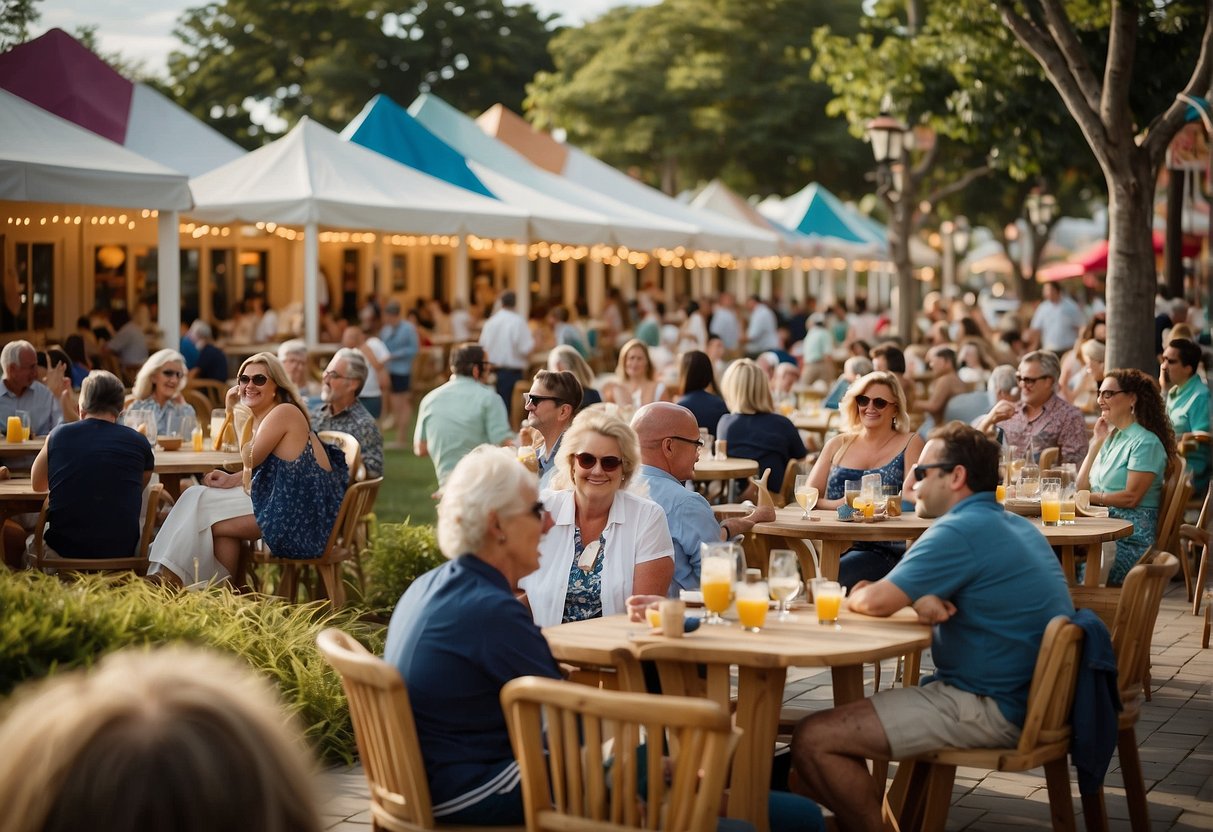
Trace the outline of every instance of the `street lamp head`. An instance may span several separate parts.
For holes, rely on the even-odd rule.
[[[1056,215],[1057,209],[1057,200],[1052,194],[1044,193],[1041,188],[1036,188],[1028,196],[1025,201],[1025,206],[1030,224],[1038,230],[1044,230],[1051,224]]]
[[[905,147],[905,136],[907,128],[899,121],[886,112],[882,112],[879,116],[869,121],[866,127],[868,140],[871,144],[875,160],[878,165],[889,164],[896,164],[902,160]]]

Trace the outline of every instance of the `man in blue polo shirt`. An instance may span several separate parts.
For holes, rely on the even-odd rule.
[[[850,610],[884,617],[912,604],[923,622],[933,624],[932,655],[936,672],[919,686],[894,689],[808,717],[797,726],[793,742],[793,765],[811,795],[835,812],[841,829],[882,830],[880,789],[868,772],[865,759],[899,759],[943,747],[1007,747],[1018,741],[1041,638],[1051,618],[1074,613],[1064,575],[1046,539],[1028,520],[1003,510],[994,497],[1000,448],[980,432],[956,421],[934,430],[915,468],[918,515],[939,518],[882,581],[858,586],[847,603]]]

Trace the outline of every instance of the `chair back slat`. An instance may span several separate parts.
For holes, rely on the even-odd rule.
[[[50,570],[62,575],[84,572],[107,572],[132,571],[139,575],[146,575],[149,565],[148,555],[164,490],[163,484],[157,483],[148,487],[147,505],[137,549],[134,554],[103,553],[113,557],[79,558],[51,557],[47,555],[44,536],[49,510],[50,496],[45,500],[37,521],[34,536],[32,567],[38,570]]]
[[[1176,455],[1168,462],[1158,516],[1155,538],[1153,545],[1155,551],[1169,551],[1173,550],[1172,539],[1177,535],[1179,526],[1182,522],[1183,507],[1188,502],[1183,489],[1192,487],[1186,482],[1186,461],[1182,456]]]
[[[1167,586],[1179,567],[1178,559],[1168,552],[1161,552],[1145,559],[1130,570],[1122,587],[1111,630],[1111,637],[1117,660],[1119,689],[1122,701],[1128,702],[1140,695],[1148,666],[1152,637],[1162,598]]]
[[[1050,621],[1043,636],[1029,692],[1026,715],[1017,748],[1019,752],[1026,753],[1039,746],[1063,739],[1069,735],[1069,717],[1076,683],[1082,637],[1082,630],[1065,616],[1058,616]]]
[[[360,443],[357,438],[346,432],[331,430],[325,430],[317,433],[322,442],[338,447],[344,453],[349,474],[349,483],[352,484],[366,475],[362,468]]]
[[[373,813],[387,816],[376,827],[434,829],[431,801],[413,715],[405,683],[397,669],[372,654],[351,636],[331,627],[318,636],[318,647],[327,660],[339,673],[349,704],[358,750],[370,789]]]
[[[712,702],[701,699],[604,690],[548,679],[525,677],[506,683],[501,696],[514,751],[520,765],[525,812],[529,831],[585,832],[629,828],[684,830],[688,832],[709,832],[716,827],[718,805],[733,748],[733,730],[727,710]]]

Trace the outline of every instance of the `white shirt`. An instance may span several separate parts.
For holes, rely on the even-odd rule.
[[[615,496],[604,532],[605,552],[601,577],[601,602],[604,616],[626,612],[626,598],[633,593],[633,573],[637,564],[661,558],[673,558],[673,544],[663,510],[651,500],[621,490]],[[519,586],[526,591],[535,622],[540,627],[553,626],[562,623],[570,570],[574,557],[575,508],[574,491],[545,491],[541,496],[555,524],[540,540],[540,569],[519,581]]]
[[[1030,327],[1041,332],[1041,347],[1059,354],[1073,346],[1085,322],[1082,311],[1074,301],[1066,296],[1057,303],[1042,301],[1033,314]]]
[[[456,309],[450,314],[451,334],[455,344],[458,344],[468,340],[470,333],[470,313],[464,309]]]
[[[746,335],[746,351],[752,353],[758,353],[780,349],[777,331],[778,322],[774,313],[767,305],[759,303],[752,309]]]
[[[257,324],[254,336],[256,343],[275,342],[279,327],[278,314],[272,309],[266,309]]]
[[[362,390],[359,394],[359,398],[373,398],[382,396],[378,370],[368,360],[368,374]],[[369,336],[366,340],[365,344],[379,362],[388,362],[391,357],[391,352],[379,338],[374,336]]]
[[[494,366],[502,368],[524,370],[529,362],[529,357],[534,345],[533,337],[525,320],[515,311],[503,308],[489,318],[482,330],[479,343],[485,349],[488,359]]]
[[[710,333],[719,337],[727,349],[734,350],[739,346],[741,337],[740,325],[736,314],[732,309],[717,307],[713,312],[709,327]]]

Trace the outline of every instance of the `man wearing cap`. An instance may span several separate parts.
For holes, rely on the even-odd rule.
[[[459,460],[479,444],[512,444],[514,439],[503,402],[485,382],[491,367],[484,350],[478,343],[464,343],[452,351],[450,380],[426,395],[420,403],[414,438],[414,453],[419,457],[432,456],[440,489]]]
[[[534,345],[534,340],[525,319],[515,311],[516,295],[510,290],[501,295],[501,308],[485,323],[479,340],[496,372],[496,388],[508,414],[515,385],[521,378]]]
[[[385,322],[379,337],[390,352],[388,367],[390,382],[390,406],[395,422],[397,438],[389,447],[396,448],[407,448],[406,437],[412,410],[410,389],[412,367],[419,350],[419,338],[415,326],[409,321],[402,318],[399,300],[389,300],[384,309]]]

